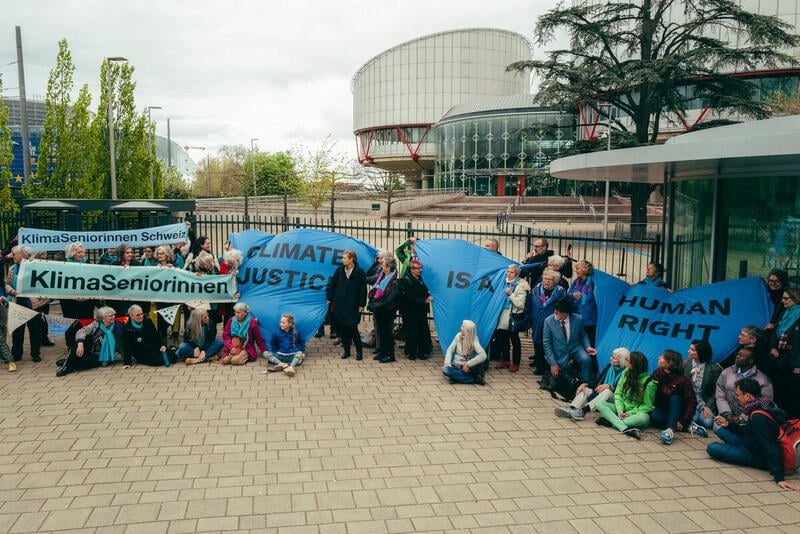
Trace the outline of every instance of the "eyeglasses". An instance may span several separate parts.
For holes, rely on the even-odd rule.
[[[792,301],[793,299],[791,297],[785,296],[781,298],[781,301]]]
[[[768,278],[768,283],[771,284],[775,284],[780,282],[781,281],[775,278],[770,278],[769,280]]]

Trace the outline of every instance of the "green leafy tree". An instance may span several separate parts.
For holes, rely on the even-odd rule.
[[[317,150],[299,144],[292,149],[291,154],[297,166],[297,172],[301,179],[303,185],[301,193],[314,211],[315,222],[317,220],[319,208],[324,204],[325,200],[330,200],[330,221],[335,222],[335,202],[337,189],[341,186],[343,177],[347,175],[347,159],[336,150],[336,142],[330,134],[322,142]]]
[[[773,116],[777,116],[800,115],[800,89],[795,94],[788,94],[781,91],[769,96],[765,99],[765,103],[768,105]]]
[[[295,170],[295,163],[291,156],[285,152],[269,153],[257,152],[254,154],[250,154],[244,164],[244,169],[251,169],[255,164],[256,184],[256,190],[259,195],[281,195],[285,193],[296,195],[300,193],[301,181]]]
[[[58,198],[96,198],[99,194],[94,163],[86,154],[93,152],[96,140],[92,136],[90,107],[91,99],[87,84],[83,86],[74,102],[72,100],[74,66],[67,41],[62,39],[59,43],[59,48],[55,67],[50,73],[45,101],[46,113],[40,144],[40,152],[36,174],[37,183],[31,183],[23,191],[28,196]]]
[[[10,182],[12,175],[10,168],[13,159],[11,131],[8,127],[8,121],[10,110],[0,98],[0,211],[15,213],[19,209],[12,197],[11,192]],[[0,96],[2,93],[2,77],[0,77]]]
[[[731,0],[643,0],[639,2],[604,2],[584,0],[559,5],[539,18],[534,34],[536,44],[546,45],[559,33],[566,32],[570,39],[570,48],[548,51],[546,59],[513,63],[508,69],[533,69],[542,79],[537,101],[546,105],[590,106],[603,116],[607,116],[609,103],[629,120],[618,120],[615,126],[626,131],[630,126],[640,144],[655,142],[666,112],[685,113],[688,103],[698,97],[718,110],[732,110],[749,117],[764,118],[770,114],[767,105],[753,98],[754,86],[742,78],[727,75],[728,72],[769,68],[796,63],[793,57],[781,51],[800,44],[800,38],[790,33],[792,27],[775,17],[750,13]],[[649,191],[647,184],[632,184],[631,223],[646,223],[646,203]],[[738,47],[731,44],[727,36],[738,37]]]
[[[111,86],[113,101],[117,188],[118,198],[150,198],[149,172],[156,158],[151,134],[153,125],[148,121],[146,110],[137,113],[134,96],[136,84],[133,80],[134,67],[127,63],[109,63],[104,61],[100,68],[101,90],[100,103],[92,125],[93,134],[97,140],[94,152],[94,159],[98,169],[98,175],[104,177],[101,192],[102,198],[110,198],[111,187],[108,136],[108,86],[106,82],[107,73],[110,66]]]
[[[179,170],[175,167],[166,168],[166,165],[159,161],[159,176],[163,176],[163,192],[163,198],[168,199],[190,199],[195,197],[195,186],[186,182]]]

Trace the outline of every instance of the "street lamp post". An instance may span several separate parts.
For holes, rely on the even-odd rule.
[[[153,171],[153,160],[150,163],[149,175],[149,179],[150,191],[151,198],[155,198],[154,182]],[[148,128],[150,128],[152,123],[151,116],[151,110],[157,109],[158,110],[163,109],[159,106],[147,106],[148,120]],[[155,141],[155,134],[154,127],[151,136],[151,146]],[[156,159],[155,148],[153,148],[154,152],[153,157],[154,161]]]
[[[112,62],[127,62],[127,58],[116,56],[114,57],[106,57],[107,69],[106,73],[108,110],[109,140],[110,162],[111,194],[111,200],[117,200],[116,162],[115,161],[114,129],[113,112],[113,95],[112,88],[111,65]]]

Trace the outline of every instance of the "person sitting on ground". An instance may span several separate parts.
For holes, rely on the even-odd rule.
[[[544,321],[554,313],[556,303],[566,296],[566,292],[558,283],[560,277],[559,273],[552,271],[543,271],[541,282],[534,287],[531,292],[531,332],[534,349],[534,355],[531,365],[534,369],[534,374],[542,375],[547,367],[543,342]]]
[[[511,314],[523,313],[530,289],[526,281],[520,277],[520,266],[512,263],[507,269],[504,306],[500,314],[490,345],[490,352],[497,355],[499,362],[496,368],[500,369],[509,368],[510,373],[518,372],[521,359],[521,351],[520,330],[512,331],[511,324]],[[511,352],[509,348],[509,341],[511,345]]]
[[[663,280],[664,268],[660,263],[650,262],[647,267],[645,278],[638,283],[649,286],[669,289],[668,284]]]
[[[73,372],[108,365],[121,357],[122,349],[122,325],[116,321],[116,311],[108,305],[97,309],[95,313],[95,320],[76,332],[74,345],[69,350],[66,358],[57,362],[61,367],[56,373],[57,378]]]
[[[740,424],[742,408],[735,391],[735,383],[742,378],[752,378],[762,385],[760,396],[773,400],[773,387],[769,378],[756,367],[754,350],[749,347],[742,347],[737,354],[734,365],[722,371],[716,385],[716,403],[719,414],[715,419],[714,431],[717,431],[720,425],[716,422],[721,418],[725,419],[728,423]]]
[[[299,335],[295,327],[295,320],[293,314],[285,313],[280,316],[279,328],[271,337],[269,345],[269,350],[264,355],[268,362],[275,365],[275,370],[283,370],[284,374],[290,377],[296,375],[296,368],[302,364],[306,351],[306,346],[304,341]]]
[[[614,394],[614,402],[600,402],[597,406],[597,411],[601,416],[595,422],[600,425],[614,428],[628,436],[638,440],[641,436],[640,428],[646,428],[649,424],[656,391],[656,385],[648,371],[648,360],[641,352],[635,351],[630,353],[628,368],[623,371]]]
[[[248,354],[244,347],[246,339],[238,336],[230,336],[230,345],[223,348],[222,351],[222,356],[218,363],[222,365],[243,365],[247,363],[248,359]]]
[[[186,323],[184,335],[184,342],[180,344],[177,350],[177,354],[180,359],[184,359],[187,365],[209,361],[216,361],[223,346],[222,340],[217,339],[217,327],[207,310],[200,308],[194,308],[191,313]]]
[[[575,396],[568,408],[555,408],[555,415],[561,417],[568,417],[577,421],[584,420],[586,414],[596,410],[599,402],[613,402],[615,390],[623,371],[628,367],[630,352],[627,348],[620,347],[613,350],[610,362],[598,375],[598,379],[592,383],[583,383],[577,388]]]
[[[697,400],[690,380],[683,375],[683,360],[678,352],[665,349],[658,359],[658,368],[654,371],[652,376],[657,383],[657,387],[653,410],[650,415],[652,422],[657,426],[664,429],[660,436],[660,440],[666,445],[670,445],[674,438],[675,433],[679,431],[688,431],[693,434],[697,433],[703,437],[708,435],[705,429],[692,421],[696,412]]]
[[[443,375],[453,383],[475,384],[484,385],[485,363],[487,359],[486,351],[482,348],[476,332],[477,328],[475,322],[468,320],[463,320],[460,331],[455,337],[446,351],[442,371]]]
[[[706,428],[712,428],[717,409],[716,402],[716,386],[721,370],[718,366],[711,363],[712,355],[712,346],[705,340],[692,340],[688,350],[688,357],[683,364],[684,375],[692,384],[697,402],[697,409],[692,421]],[[703,432],[695,429],[699,434]]]
[[[717,428],[716,433],[723,443],[715,442],[708,445],[706,449],[709,456],[715,460],[769,471],[776,483],[783,489],[800,490],[800,485],[785,480],[781,443],[778,439],[780,425],[786,421],[785,413],[772,402],[770,398],[762,396],[762,385],[753,378],[741,378],[735,382],[735,394],[742,409],[741,413],[742,421],[737,423],[718,415],[716,419]],[[800,459],[800,451],[795,443],[795,457]]]
[[[596,356],[596,350],[590,345],[588,337],[583,327],[583,320],[579,314],[572,313],[572,303],[570,297],[565,297],[556,303],[554,313],[545,319],[543,329],[543,342],[545,357],[552,375],[557,378],[560,372],[569,372],[570,359],[574,359],[580,365],[582,381],[587,384],[591,378],[592,364],[591,356]]]
[[[248,356],[242,364],[256,360],[259,354],[262,354],[268,351],[266,344],[258,326],[257,319],[250,315],[250,308],[245,302],[239,302],[233,306],[234,316],[229,319],[223,330],[223,342],[225,347],[231,349],[231,337],[234,336],[240,337],[245,339],[244,348]]]
[[[133,364],[134,357],[137,363],[152,366],[169,366],[170,362],[166,354],[166,348],[150,318],[146,317],[141,306],[134,304],[128,308],[129,321],[123,326],[121,339],[123,351],[123,369],[129,369]]]

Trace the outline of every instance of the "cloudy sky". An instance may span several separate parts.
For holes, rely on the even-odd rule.
[[[159,135],[166,136],[166,119],[170,117],[172,138],[182,145],[207,146],[214,152],[223,144],[250,144],[250,138],[258,138],[257,145],[263,151],[287,150],[297,142],[313,147],[331,133],[338,142],[339,149],[355,156],[350,80],[359,67],[375,55],[398,44],[430,33],[470,27],[493,27],[515,31],[531,39],[537,16],[555,5],[555,0],[460,0],[456,2],[407,0],[401,2],[352,0],[259,1],[165,0],[9,0],[3,10],[0,38],[0,71],[3,76],[6,96],[17,96],[16,55],[14,26],[21,26],[28,99],[45,97],[48,74],[54,65],[60,38],[67,38],[76,68],[76,89],[88,83],[95,107],[99,98],[99,68],[105,56],[124,56],[135,66],[137,107],[162,106],[152,112]]]

